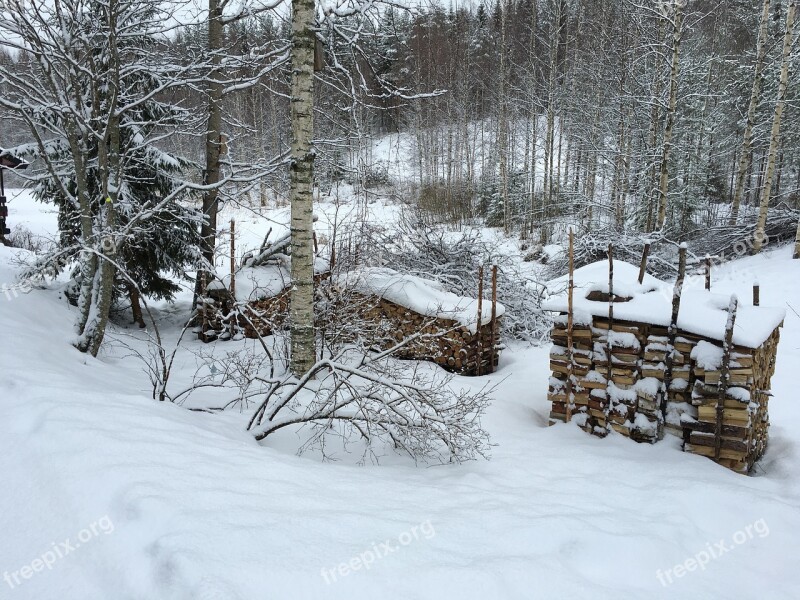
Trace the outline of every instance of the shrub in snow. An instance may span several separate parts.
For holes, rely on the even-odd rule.
[[[455,391],[450,386],[450,377],[421,363],[412,367],[391,358],[392,351],[370,355],[355,349],[345,349],[333,358],[320,360],[299,379],[292,376],[271,382],[249,425],[258,440],[262,440],[286,428],[292,428],[301,438],[300,452],[313,448],[325,453],[332,441],[338,441],[346,451],[356,450],[363,453],[363,458],[377,459],[387,446],[416,459],[438,462],[457,462],[488,456],[488,433],[482,428],[481,417],[489,401],[486,389],[476,392]]]
[[[365,228],[358,246],[360,255],[355,265],[384,266],[402,273],[436,281],[447,291],[462,296],[477,298],[479,286],[478,273],[479,266],[484,265],[484,298],[491,298],[490,269],[492,263],[498,265],[498,299],[506,308],[501,332],[504,337],[529,341],[537,341],[545,338],[551,326],[550,318],[540,309],[545,287],[532,274],[521,267],[519,261],[502,252],[498,244],[484,238],[480,230],[472,228],[454,232],[439,226],[429,225],[418,211],[406,210],[401,215],[396,225],[391,230],[377,227]]]

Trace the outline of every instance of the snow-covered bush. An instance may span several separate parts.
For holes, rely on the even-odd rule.
[[[364,230],[364,239],[357,245],[362,253],[361,264],[386,266],[397,271],[437,281],[447,290],[461,296],[477,297],[479,288],[478,271],[480,266],[484,267],[484,298],[491,298],[490,269],[493,264],[498,266],[498,299],[507,309],[502,322],[503,336],[530,341],[542,340],[550,329],[550,319],[540,308],[544,285],[520,264],[518,260],[505,254],[497,243],[487,240],[478,228],[470,228],[455,232],[427,223],[423,215],[412,209],[406,209],[392,229],[372,227]]]
[[[614,257],[635,264],[640,263],[645,244],[651,244],[646,272],[663,279],[674,278],[677,274],[677,250],[680,242],[668,238],[657,232],[649,234],[635,232],[621,233],[610,227],[581,233],[575,236],[574,247],[574,260],[576,268],[607,258],[609,244],[614,244]],[[743,257],[751,253],[756,232],[755,219],[750,219],[733,226],[704,227],[687,239],[690,265],[701,263],[706,255],[713,257],[716,263]],[[768,244],[786,243],[794,239],[800,212],[784,205],[772,209],[765,230]],[[548,262],[545,273],[548,279],[557,278],[568,271],[568,257],[566,252]]]
[[[489,401],[487,389],[478,392],[456,391],[449,384],[452,377],[429,365],[401,362],[391,357],[392,351],[368,355],[356,348],[345,348],[334,357],[320,360],[300,378],[290,376],[271,381],[249,425],[257,440],[263,440],[285,428],[292,428],[301,438],[300,452],[317,448],[325,457],[332,442],[338,442],[346,452],[362,452],[362,460],[377,461],[388,447],[418,460],[444,463],[465,461],[487,456],[489,447],[488,433],[482,428],[481,417]]]
[[[607,258],[609,243],[614,245],[614,258],[634,264],[639,264],[646,244],[650,242],[651,246],[647,267],[647,271],[655,276],[665,278],[674,277],[677,271],[677,244],[651,234],[635,233],[621,233],[611,228],[604,228],[581,233],[574,238],[574,267],[578,268]],[[547,264],[546,275],[548,280],[567,274],[569,258],[567,252],[556,254]]]
[[[54,245],[53,241],[44,236],[35,234],[29,229],[23,225],[16,225],[6,237],[7,242],[13,247],[23,249],[38,255],[48,252]]]

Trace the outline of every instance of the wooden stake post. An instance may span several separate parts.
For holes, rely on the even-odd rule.
[[[484,278],[484,273],[483,266],[480,266],[478,272],[478,280],[477,319],[477,335],[478,353],[477,374],[479,377],[482,373],[482,365],[484,353],[483,348],[482,321],[483,282]]]
[[[235,221],[231,218],[230,225],[230,290],[232,305],[232,310],[230,322],[230,334],[232,339],[236,334],[236,330],[238,322],[238,314],[236,311],[236,288],[235,275],[236,271],[235,254]]]
[[[705,257],[705,289],[711,291],[711,257],[707,254]]]
[[[608,249],[609,273],[608,316],[608,328],[606,349],[607,353],[607,380],[610,384],[612,380],[613,371],[612,360],[612,351],[613,347],[612,340],[612,330],[614,322],[614,288],[613,283],[614,275],[613,252],[613,244],[609,244]]]
[[[495,359],[496,342],[497,332],[496,314],[497,300],[497,277],[498,269],[497,265],[492,265],[492,295],[491,318],[491,338],[490,369],[490,373],[494,372],[496,366]]]
[[[651,243],[646,243],[644,247],[642,256],[641,261],[639,275],[638,280],[639,284],[642,284],[646,273],[646,268],[651,247]]]
[[[679,251],[679,256],[678,275],[673,292],[672,311],[670,323],[668,331],[668,349],[666,359],[666,366],[664,378],[664,393],[661,400],[661,408],[662,414],[666,420],[667,400],[671,386],[674,362],[675,342],[677,336],[678,326],[677,326],[683,286],[685,278],[687,249],[685,244],[681,244]]]
[[[574,234],[572,229],[569,230],[569,271],[568,294],[567,335],[568,373],[566,388],[566,412],[565,419],[568,424],[571,420],[572,412],[572,399],[574,367],[574,352],[573,329],[574,322],[573,313],[574,289]]]
[[[716,411],[716,420],[714,450],[714,456],[715,460],[719,460],[720,456],[722,429],[724,420],[724,405],[730,378],[730,359],[732,348],[732,340],[738,306],[738,299],[736,295],[732,295],[730,301],[728,311],[728,315],[723,346],[722,364],[720,369],[720,373]]]
[[[760,304],[760,286],[758,282],[757,282],[753,284],[753,306],[759,306]]]
[[[235,275],[236,268],[235,261],[235,222],[232,218],[230,222],[230,274],[231,278],[230,285],[230,292],[234,303],[236,300]]]

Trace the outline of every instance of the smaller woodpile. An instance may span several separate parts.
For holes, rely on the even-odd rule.
[[[613,431],[640,442],[656,443],[666,431],[683,437],[685,451],[709,457],[736,472],[748,473],[767,447],[769,421],[768,404],[771,377],[774,373],[779,335],[785,313],[782,309],[740,305],[734,296],[730,300],[707,289],[692,289],[685,283],[685,248],[681,249],[680,277],[674,288],[644,273],[646,254],[640,268],[614,259],[609,249],[609,262],[594,263],[569,274],[567,295],[549,299],[544,308],[558,312],[552,333],[551,370],[548,398],[551,402],[550,424],[573,421],[589,432],[602,437]],[[705,283],[710,288],[710,274]]]
[[[285,324],[289,311],[291,258],[288,253],[292,241],[288,232],[270,243],[271,228],[266,235],[258,251],[245,253],[238,268],[235,259],[235,221],[230,222],[230,271],[225,275],[220,274],[211,281],[202,281],[202,295],[199,308],[200,325],[197,331],[199,340],[207,342],[245,337],[254,339],[271,335]],[[315,291],[319,288],[320,282],[330,277],[333,259],[323,259],[320,255],[315,232],[314,234],[314,275]]]
[[[338,278],[335,284],[347,298],[344,309],[351,311],[368,330],[367,338],[382,350],[388,350],[406,339],[413,338],[396,352],[398,358],[431,361],[452,372],[464,375],[480,375],[495,372],[501,350],[500,327],[505,308],[496,301],[496,270],[493,279],[494,301],[466,298],[444,291],[438,283],[384,268],[364,268]]]
[[[243,267],[236,272],[235,283],[232,289],[230,276],[218,280],[207,287],[204,303],[201,307],[201,331],[197,334],[201,340],[208,342],[218,339],[224,340],[239,336],[254,339],[269,336],[284,326],[288,318],[290,297],[289,270],[288,264],[284,265],[274,263],[253,267]],[[320,263],[314,277],[317,286],[331,275]]]

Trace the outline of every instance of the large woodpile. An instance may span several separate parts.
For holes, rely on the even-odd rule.
[[[484,324],[478,331],[474,331],[454,320],[427,316],[383,298],[363,296],[352,292],[347,305],[368,328],[368,334],[382,350],[388,350],[402,341],[416,335],[418,337],[400,348],[396,354],[399,358],[432,361],[449,371],[464,375],[480,375],[494,372],[498,363],[500,351],[500,317],[496,317],[495,321]]]
[[[608,286],[613,292],[583,291],[572,314],[574,298],[553,300],[552,306],[561,314],[555,318],[550,363],[551,372],[548,395],[551,406],[549,423],[572,422],[601,438],[614,431],[639,442],[655,443],[667,432],[683,437],[685,451],[711,458],[721,465],[748,474],[767,448],[769,420],[768,403],[784,311],[755,305],[740,307],[734,295],[727,310],[720,306],[721,298],[706,290],[694,290],[681,313],[682,279],[672,293],[653,279],[647,283],[621,281],[632,296],[614,296],[613,266]],[[599,287],[595,282],[599,270],[591,270],[589,279],[574,287]],[[670,297],[674,316],[652,313],[653,307],[669,311]],[[630,264],[615,262],[629,276],[635,270]],[[629,320],[628,315],[643,315],[642,320]],[[677,326],[686,323],[693,331]],[[742,318],[736,324],[737,310]]]
[[[674,344],[672,378],[666,391],[665,375],[668,341],[666,328],[640,323],[617,321],[611,326],[612,348],[611,378],[608,380],[608,319],[595,318],[591,324],[577,324],[573,328],[574,362],[571,368],[568,356],[566,315],[557,319],[552,332],[553,344],[550,357],[552,374],[548,397],[551,402],[550,424],[567,421],[567,380],[570,370],[574,376],[572,419],[588,432],[604,437],[611,429],[636,441],[653,443],[662,438],[665,431],[684,437],[686,451],[715,459],[721,371],[716,364],[709,369],[708,356],[723,357],[723,342],[680,331]],[[770,383],[774,373],[780,332],[776,328],[766,342],[757,348],[732,346],[729,381],[724,401],[718,463],[739,472],[749,472],[766,450],[769,424],[768,407]]]

